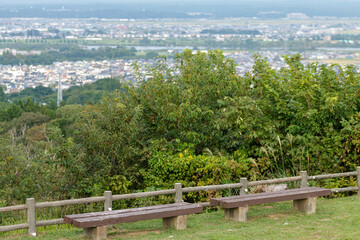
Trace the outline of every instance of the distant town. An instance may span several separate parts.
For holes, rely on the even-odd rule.
[[[120,46],[126,48],[134,48],[137,52],[137,59],[113,59],[70,61],[55,62],[49,65],[27,64],[20,64],[16,65],[4,64],[0,65],[0,85],[6,86],[6,93],[18,92],[26,88],[41,85],[56,88],[60,80],[64,89],[72,86],[90,83],[103,78],[118,77],[127,81],[135,81],[132,70],[132,63],[136,61],[141,65],[144,72],[147,66],[152,66],[156,60],[152,55],[146,57],[146,52],[157,52],[157,56],[166,56],[170,65],[175,53],[180,53],[184,48],[189,48],[195,51],[206,51],[218,48],[224,51],[224,55],[235,60],[238,65],[237,70],[240,76],[251,70],[254,62],[253,56],[255,53],[267,58],[273,67],[278,69],[284,66],[283,55],[292,54],[300,52],[305,62],[317,61],[323,63],[341,63],[360,64],[359,54],[360,50],[360,19],[350,19],[326,17],[309,17],[302,13],[289,13],[285,19],[265,20],[254,18],[235,18],[219,20],[195,19],[176,20],[172,19],[103,19],[93,18],[89,19],[11,18],[0,19],[0,56],[7,54],[11,56],[41,56],[45,53],[52,52],[62,52],[64,47],[68,46],[91,51],[101,48],[115,48]]]

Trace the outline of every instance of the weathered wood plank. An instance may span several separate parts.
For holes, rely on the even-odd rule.
[[[27,209],[27,205],[18,205],[16,206],[12,206],[4,207],[0,208],[0,213],[5,212],[10,212],[20,210],[25,210]]]
[[[170,189],[168,190],[163,190],[147,192],[141,192],[128,194],[114,195],[113,196],[113,201],[128,199],[135,198],[140,198],[147,197],[164,195],[171,194],[175,194],[176,190],[174,189]]]
[[[29,224],[25,223],[23,224],[10,225],[6,226],[0,226],[0,232],[14,231],[15,230],[25,229],[29,227]]]
[[[341,177],[356,176],[357,174],[357,172],[355,171],[354,172],[338,173],[332,174],[328,174],[318,175],[310,176],[309,175],[308,180],[316,180],[320,179],[335,178]]]
[[[55,225],[64,224],[64,220],[62,218],[60,219],[45,220],[39,221],[36,222],[36,226],[48,226]]]
[[[257,197],[264,196],[269,196],[278,194],[284,192],[282,193],[288,194],[296,192],[297,193],[305,193],[309,191],[321,190],[324,188],[312,187],[311,188],[307,187],[309,188],[304,188],[292,189],[281,191],[268,192],[262,193],[257,193],[246,195],[239,196],[235,196],[216,198],[210,199],[210,206],[218,206],[220,205],[220,201],[222,201],[234,199],[240,199],[238,200],[244,199]]]
[[[353,191],[359,191],[359,188],[357,187],[349,187],[345,188],[340,188],[332,189],[330,190],[334,193],[342,192]]]
[[[133,212],[116,215],[112,215],[99,217],[95,217],[75,219],[73,220],[73,224],[75,227],[84,228],[103,226],[120,223],[131,222],[161,218],[173,217],[178,216],[191,214],[196,213],[200,213],[203,211],[203,207],[198,204],[190,204],[192,205],[177,206],[177,207],[152,210],[140,212]]]
[[[294,177],[290,177],[275,179],[264,180],[258,181],[253,181],[248,183],[248,186],[256,186],[261,185],[272,184],[288,182],[297,181],[302,179],[302,177],[300,176],[296,176]]]
[[[222,201],[220,201],[220,206],[224,208],[232,208],[249,206],[275,202],[294,200],[323,196],[327,196],[331,194],[331,190],[329,189],[320,189],[322,190],[314,189],[316,190],[305,192],[300,192],[284,193],[285,191],[281,192],[283,193],[269,195],[267,196],[257,196],[254,194],[255,196],[250,197],[241,199],[230,199]]]
[[[103,202],[107,199],[103,196],[100,197],[93,197],[77,199],[72,199],[59,201],[47,202],[43,202],[37,203],[36,202],[35,207],[38,208],[55,207],[71,205],[88,203]]]
[[[144,207],[125,209],[110,211],[98,212],[88,213],[78,214],[68,215],[64,216],[64,222],[70,224],[72,224],[74,219],[87,218],[94,217],[98,217],[114,215],[122,214],[126,213],[137,212],[153,210],[160,209],[171,208],[176,207],[189,205],[193,205],[193,204],[185,202],[180,203],[168,204]]]
[[[231,188],[238,188],[242,187],[242,184],[240,183],[235,183],[231,184],[215,185],[200,186],[196,187],[190,187],[182,188],[183,193],[194,192],[201,191],[218,190],[226,189]]]

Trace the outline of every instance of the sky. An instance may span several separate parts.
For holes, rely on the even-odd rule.
[[[14,0],[8,1],[4,0],[0,0],[0,4],[22,4],[26,5],[31,4],[78,4],[89,4],[89,3],[93,4],[97,3],[98,4],[119,4],[123,3],[140,2],[176,2],[176,0],[166,0],[168,1],[160,0],[110,0],[100,0],[102,1],[96,0]]]
[[[0,5],[11,5],[15,4],[18,5],[41,4],[54,4],[58,5],[65,4],[80,5],[95,4],[99,4],[120,5],[123,3],[152,3],[156,4],[160,3],[171,4],[189,4],[191,7],[191,4],[203,3],[205,4],[209,2],[216,5],[220,5],[225,4],[225,5],[234,3],[236,6],[240,3],[244,3],[248,4],[254,3],[254,5],[264,3],[271,3],[297,5],[311,5],[312,3],[317,4],[321,3],[326,4],[342,5],[345,4],[358,3],[360,0],[9,0],[0,0]]]
[[[134,2],[155,3],[161,3],[159,2],[168,3],[179,3],[188,2],[189,4],[199,2],[211,2],[221,4],[228,4],[234,2],[238,3],[240,2],[244,2],[248,3],[253,2],[269,2],[267,3],[276,2],[281,2],[286,3],[299,2],[298,0],[240,0],[100,0],[102,1],[96,0],[10,0],[12,1],[4,0],[0,0],[0,4],[22,4],[26,5],[31,4],[45,4],[43,3],[50,4],[87,4],[91,3],[102,4],[113,4],[130,3]],[[331,1],[340,2],[338,3],[345,2],[354,2],[359,0],[329,0]],[[307,2],[328,2],[328,0],[313,0]],[[299,1],[304,3],[304,1]]]
[[[177,3],[175,4],[184,3],[201,3],[201,2],[205,3],[207,2],[218,3],[219,5],[224,4],[239,3],[244,2],[246,3],[265,2],[269,3],[274,2],[290,3],[291,4],[295,3],[298,4],[323,3],[329,3],[329,2],[341,4],[358,2],[360,0],[301,0],[303,1],[295,0],[10,0],[12,1],[4,0],[0,0],[0,4],[22,4],[26,5],[31,4],[91,4],[115,4],[117,5],[123,3],[132,3],[136,2],[153,3]]]

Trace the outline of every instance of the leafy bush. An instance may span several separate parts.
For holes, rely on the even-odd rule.
[[[111,190],[116,194],[144,190],[171,188],[175,182],[181,182],[185,187],[238,182],[241,177],[246,177],[250,180],[297,175],[302,170],[307,170],[309,175],[316,174],[352,171],[360,164],[359,152],[360,124],[360,75],[354,66],[342,67],[338,65],[302,64],[300,55],[284,56],[287,66],[279,70],[273,69],[266,60],[256,55],[253,71],[243,76],[237,75],[234,61],[225,57],[219,50],[193,54],[189,49],[175,57],[175,64],[168,64],[164,58],[160,60],[144,74],[134,65],[137,80],[136,84],[121,85],[121,89],[105,97],[95,105],[62,107],[58,109],[56,118],[42,126],[36,126],[49,120],[43,115],[23,114],[35,127],[30,129],[22,141],[15,141],[13,135],[3,134],[0,152],[1,171],[0,183],[3,187],[1,200],[22,199],[28,195],[61,198],[79,197],[102,194],[103,190]],[[16,123],[23,112],[41,112],[45,115],[45,109],[29,101],[8,105],[0,104],[0,111],[4,113],[1,120]],[[347,180],[340,178],[323,184],[330,186],[343,186],[355,183],[353,179]],[[205,193],[202,195],[186,195],[188,201],[202,201],[210,197]],[[131,204],[141,204],[141,201],[135,200]],[[168,201],[168,197],[156,201]]]
[[[222,156],[218,152],[219,156],[214,156],[210,150],[207,150],[207,155],[194,155],[194,146],[191,144],[180,144],[184,150],[180,152],[164,151],[157,151],[153,152],[151,157],[148,161],[148,168],[145,174],[145,185],[160,188],[169,189],[174,187],[174,183],[180,182],[183,186],[188,187],[195,186],[216,185],[237,182],[239,182],[241,176],[246,176],[250,173],[251,165],[253,165],[253,160],[244,158],[231,159],[227,156]],[[187,195],[185,200],[190,201],[206,201],[210,196],[214,196],[217,192],[203,193],[190,193]]]

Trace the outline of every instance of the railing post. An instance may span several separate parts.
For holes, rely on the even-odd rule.
[[[104,195],[105,199],[104,204],[104,211],[112,211],[112,203],[113,199],[112,198],[112,192],[110,191],[104,191]],[[112,225],[108,225],[108,228],[112,228],[114,226]]]
[[[357,169],[357,186],[359,189],[357,192],[357,196],[360,197],[360,166],[357,166],[356,171]]]
[[[104,191],[105,202],[104,203],[104,211],[112,211],[112,192],[110,191]]]
[[[26,199],[27,211],[27,222],[29,226],[28,227],[28,234],[35,237],[36,235],[36,221],[35,204],[35,199],[33,198],[28,198]]]
[[[182,184],[180,183],[175,183],[174,186],[176,192],[175,193],[175,203],[178,203],[183,202],[182,193]]]
[[[246,195],[248,192],[248,183],[247,178],[240,178],[240,182],[242,185],[240,191],[240,195]]]
[[[308,176],[307,171],[300,171],[300,176],[302,177],[301,181],[300,188],[304,188],[308,187]]]

